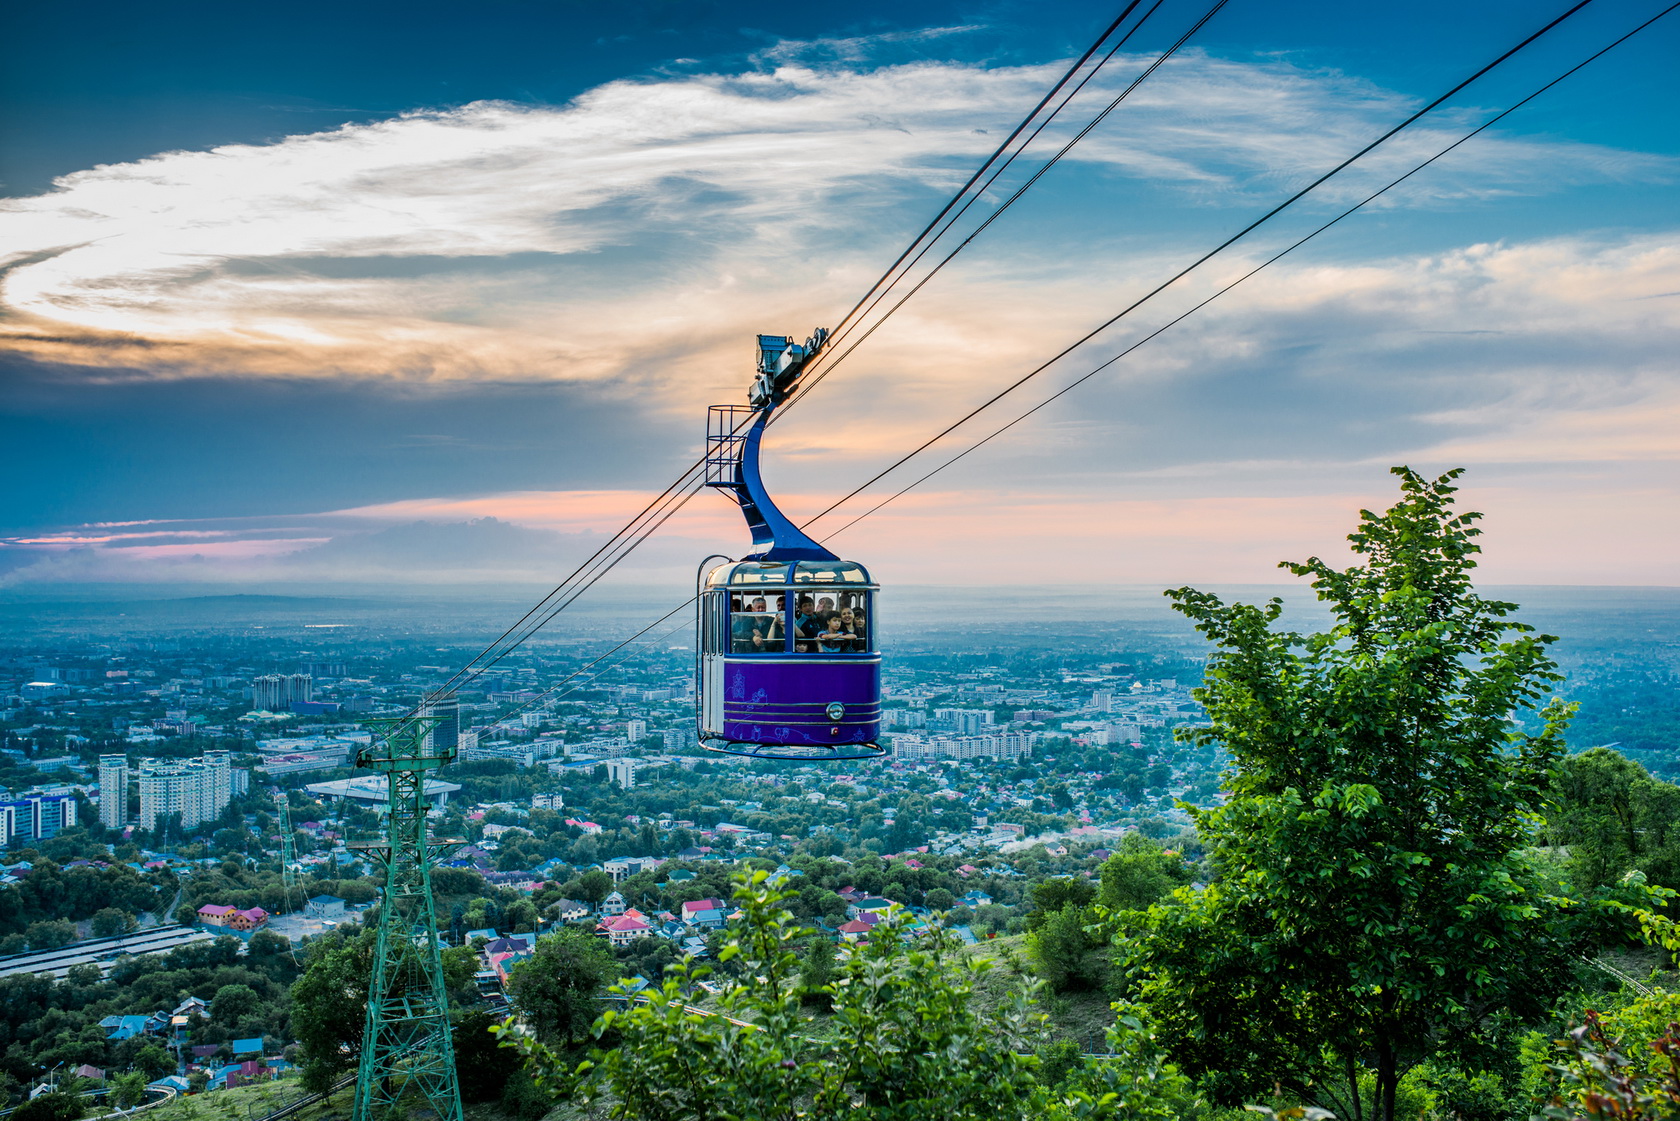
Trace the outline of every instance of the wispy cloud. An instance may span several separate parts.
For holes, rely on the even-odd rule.
[[[0,202],[0,341],[35,357],[117,375],[249,374],[407,379],[541,379],[695,385],[773,308],[796,330],[856,292],[889,244],[913,226],[898,216],[950,189],[1052,77],[1056,66],[991,68],[930,62],[861,66],[875,46],[864,41],[824,44],[824,65],[812,65],[812,43],[767,49],[761,70],[611,82],[558,109],[483,102],[256,144],[172,153],[67,175],[49,195]],[[1333,162],[1408,109],[1406,98],[1339,74],[1189,54],[1170,65],[1073,155],[1087,171],[1169,187],[1203,202],[1268,196]],[[1664,178],[1674,169],[1657,158],[1568,142],[1492,134],[1392,201],[1409,206],[1550,189],[1573,182]],[[1087,249],[1036,265],[1037,290],[1011,293],[1022,317],[1058,306],[1060,284],[1081,283],[1098,261]],[[1327,198],[1337,198],[1442,137],[1425,130]],[[962,315],[936,325],[955,335],[969,324]],[[1113,88],[1091,89],[1085,112]],[[1116,81],[1140,63],[1116,65]]]

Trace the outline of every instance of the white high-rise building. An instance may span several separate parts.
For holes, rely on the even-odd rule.
[[[633,719],[626,722],[626,737],[632,745],[639,744],[647,735],[647,724],[645,720]]]
[[[176,760],[142,759],[139,764],[140,824],[143,829],[155,829],[160,821],[172,815],[178,815],[182,829],[190,829],[219,817],[232,800],[233,777],[229,753],[224,750],[207,751],[199,760]]]
[[[230,803],[232,796],[232,773],[230,753],[225,750],[209,750],[203,753],[200,763],[201,776],[198,786],[198,792],[200,821],[210,821],[220,816]]]
[[[138,777],[140,800],[140,826],[147,830],[155,829],[159,821],[172,815],[180,815],[184,826],[189,812],[196,817],[197,808],[196,797],[192,798],[192,809],[188,808],[188,780],[185,762],[173,760],[140,759]]]
[[[252,682],[252,693],[253,709],[257,711],[282,712],[288,711],[292,702],[313,700],[313,681],[309,674],[270,674],[256,677]]]
[[[100,821],[107,828],[120,829],[127,825],[128,783],[128,763],[126,755],[108,754],[99,757]]]
[[[982,709],[941,708],[935,710],[933,714],[934,720],[947,726],[959,736],[970,736],[984,734],[986,729],[993,725],[995,718],[994,710]]]
[[[962,760],[983,757],[999,760],[1014,759],[1030,755],[1041,735],[1035,732],[1004,732],[984,735],[955,737],[899,734],[892,737],[892,754],[895,759],[911,761],[945,758]]]

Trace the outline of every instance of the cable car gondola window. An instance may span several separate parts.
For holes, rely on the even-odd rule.
[[[801,561],[795,567],[793,578],[796,584],[871,584],[869,575],[862,565],[848,561]]]
[[[872,594],[867,590],[836,589],[815,591],[797,590],[793,624],[795,652],[817,654],[864,653],[873,650],[870,629],[872,614]]]
[[[731,651],[736,654],[769,653],[782,653],[786,647],[781,622],[782,595],[771,593],[735,592],[730,597]]]

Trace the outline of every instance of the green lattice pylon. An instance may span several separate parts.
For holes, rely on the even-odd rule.
[[[379,909],[377,940],[357,1082],[353,1121],[401,1121],[413,1109],[430,1109],[437,1121],[463,1121],[451,1036],[447,996],[429,872],[440,854],[464,842],[433,839],[427,835],[425,777],[454,758],[454,745],[430,749],[427,734],[438,719],[412,718],[383,722],[389,730],[357,755],[356,765],[387,777],[386,838],[350,846],[366,852],[385,867],[384,889]]]
[[[279,819],[279,831],[281,847],[283,898],[285,907],[289,909],[292,892],[298,886],[292,867],[296,860],[295,851],[295,840],[289,810],[288,794],[283,788],[275,791],[275,801]],[[301,891],[299,891],[300,899],[300,909],[302,908]]]

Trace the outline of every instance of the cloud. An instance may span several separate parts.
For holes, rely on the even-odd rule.
[[[127,504],[153,500],[145,464],[179,496],[134,512],[185,511],[218,484],[218,507],[256,517],[59,525],[40,513],[0,543],[3,580],[550,582],[599,545],[697,448],[697,405],[741,395],[755,330],[806,331],[848,304],[1060,69],[929,63],[871,64],[883,45],[865,40],[768,47],[756,71],[615,81],[559,108],[480,103],[251,145],[172,153],[68,175],[50,195],[0,201],[0,343],[109,407],[145,390],[165,424],[119,417],[143,442],[96,439]],[[1672,524],[1644,512],[1673,507],[1680,417],[1680,237],[1663,230],[1349,252],[1351,225],[1249,282],[943,476],[836,540],[895,583],[1270,581],[1275,560],[1337,550],[1357,508],[1386,500],[1388,464],[1473,465],[1477,498],[1510,541],[1493,565],[1500,580],[1679,582]],[[1411,99],[1352,77],[1277,63],[1187,55],[1170,66],[768,437],[767,473],[792,514],[807,516],[1179,268],[1211,239],[1197,222],[1231,229],[1416,108]],[[1670,183],[1672,160],[1506,131],[1483,135],[1384,204],[1426,212],[1573,186]],[[1195,275],[962,433],[953,452],[1260,261],[1263,248],[1246,246]],[[623,579],[682,583],[705,552],[740,550],[743,533],[727,503],[705,494],[627,567]],[[1312,203],[1304,222],[1449,139],[1477,111],[1455,110]],[[143,446],[190,415],[204,432],[182,449]],[[200,413],[182,398],[215,385],[246,390]],[[938,452],[876,490],[887,494],[944,458]]]
[[[66,175],[49,195],[0,201],[0,342],[33,357],[112,376],[230,375],[347,376],[417,382],[488,379],[582,381],[679,391],[739,380],[739,339],[774,322],[803,331],[854,296],[938,197],[952,190],[1062,65],[993,68],[929,61],[869,67],[871,40],[767,49],[760,70],[611,82],[560,108],[483,102],[254,144],[166,154]],[[1167,66],[1055,173],[1098,208],[1125,183],[1169,188],[1196,206],[1271,198],[1344,156],[1412,107],[1408,99],[1341,74],[1188,53]],[[1592,145],[1490,133],[1390,202],[1421,207],[1588,182],[1666,181],[1671,161]],[[1075,243],[1044,261],[1003,263],[1042,282],[989,303],[985,270],[941,283],[958,297],[919,317],[924,333],[958,337],[999,308],[1054,323],[1066,288],[1086,285],[1099,248]],[[1445,143],[1434,127],[1421,131],[1325,197],[1332,202],[1366,186],[1385,167]],[[1077,104],[1068,121],[1079,122],[1143,61],[1125,58]]]

